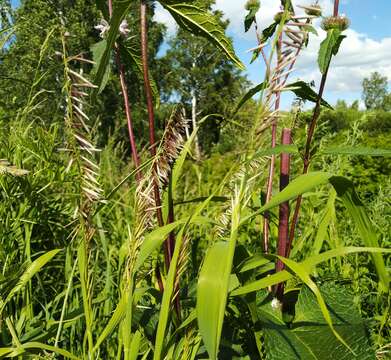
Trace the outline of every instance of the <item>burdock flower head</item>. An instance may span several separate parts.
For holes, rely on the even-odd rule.
[[[313,5],[303,7],[303,10],[304,8],[306,14],[310,16],[314,16],[318,17],[322,15],[322,10],[320,5],[316,3],[315,4],[311,4]]]
[[[321,26],[323,30],[327,31],[333,29],[337,29],[341,31],[345,30],[349,27],[350,23],[349,19],[345,16],[331,16],[323,19]]]
[[[260,1],[258,0],[248,0],[245,5],[245,9],[249,11],[258,11],[260,7]]]

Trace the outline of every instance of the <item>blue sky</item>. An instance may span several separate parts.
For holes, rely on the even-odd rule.
[[[391,27],[389,23],[391,18],[391,0],[340,0],[340,13],[348,16],[352,25],[346,33],[348,37],[344,40],[340,52],[334,60],[329,76],[325,97],[330,103],[335,103],[337,99],[345,99],[348,103],[361,98],[361,83],[363,78],[369,76],[371,72],[378,71],[387,76],[391,81]],[[248,77],[255,85],[262,82],[264,69],[260,60],[250,65],[251,54],[245,51],[256,46],[255,34],[253,30],[244,35],[243,20],[246,13],[244,9],[245,0],[216,0],[216,8],[222,11],[231,22],[227,32],[233,39],[235,51],[245,64]],[[319,37],[312,36],[309,47],[302,54],[297,64],[296,70],[291,77],[292,82],[299,78],[308,81],[314,80],[318,85],[320,77],[316,61],[318,48],[325,34],[322,30],[318,29]],[[258,16],[260,27],[264,28],[272,22],[273,15],[278,9],[280,1],[274,0],[261,0],[261,9]],[[156,19],[166,24],[169,28],[169,33],[173,34],[175,30],[174,22],[168,14],[158,6]],[[325,15],[332,13],[332,0],[320,0]],[[283,108],[288,108],[292,100],[291,96],[285,96],[283,103]],[[295,4],[310,4],[310,1],[294,1]],[[319,23],[315,23],[315,27],[319,28]]]

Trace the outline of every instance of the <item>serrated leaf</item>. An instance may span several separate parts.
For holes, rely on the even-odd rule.
[[[318,94],[311,88],[309,84],[303,81],[299,81],[292,83],[285,86],[287,90],[291,91],[299,98],[303,100],[307,100],[316,103],[318,99]],[[331,105],[327,103],[324,99],[321,99],[321,105],[322,105],[332,110],[333,109]]]
[[[267,88],[267,82],[262,82],[249,90],[240,100],[237,105],[233,113],[234,116],[246,102],[250,99],[256,94],[261,91]]]
[[[176,1],[168,0],[158,0],[164,8],[169,11],[179,25],[185,29],[190,31],[195,34],[203,37],[211,41],[223,51],[227,57],[237,65],[241,69],[245,68],[240,59],[236,55],[231,40],[226,36],[223,28],[214,16],[203,9],[192,4],[186,3],[180,3]]]
[[[141,83],[143,82],[143,72],[141,54],[141,50],[134,44],[127,42],[126,45],[120,45],[121,54],[124,54],[123,58],[129,65],[133,73],[135,73]],[[150,73],[149,78],[150,85],[152,92],[152,94],[155,100],[155,107],[159,109],[160,103],[160,97],[158,88],[156,83]]]
[[[338,29],[329,29],[326,37],[321,43],[318,55],[318,62],[319,68],[322,74],[325,73],[330,63],[332,55],[336,55],[342,41],[346,37],[343,35],[341,35],[341,31]]]
[[[282,319],[280,310],[272,307],[270,300],[260,306],[259,313],[265,338],[265,345],[269,360],[287,359],[291,360],[312,359],[316,360],[331,359],[359,359],[365,360],[374,359],[375,355],[370,346],[364,323],[353,301],[353,296],[345,287],[327,284],[320,286],[321,294],[328,308],[334,326],[357,356],[355,356],[337,340],[325,321],[313,293],[306,286],[301,289],[295,309],[296,316],[289,329]]]

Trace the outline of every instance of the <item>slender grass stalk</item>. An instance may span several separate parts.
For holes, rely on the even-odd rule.
[[[278,238],[278,252],[277,252],[279,256],[285,257],[288,251],[289,229],[289,201],[285,201],[279,205],[279,215]],[[290,155],[286,153],[281,153],[280,172],[280,192],[289,184],[290,170]],[[281,141],[282,145],[291,145],[291,129],[285,127],[282,131]],[[284,283],[279,283],[276,288],[276,295],[279,300],[283,300],[284,288]],[[282,271],[285,267],[283,262],[278,258],[276,265],[276,272]]]
[[[320,115],[321,103],[325,87],[329,69],[331,61],[331,58],[328,64],[326,70],[322,76],[317,99],[308,131],[307,136],[305,148],[305,152],[303,158],[303,174],[307,173],[310,165],[311,157],[310,151],[313,138],[318,120]],[[289,237],[288,252],[287,256],[289,256],[290,249],[295,235],[295,231],[297,224],[299,216],[302,200],[302,196],[298,196],[295,207],[290,229]],[[334,8],[333,15],[334,17],[338,16],[339,0],[334,0]]]
[[[140,161],[137,149],[133,128],[133,123],[130,104],[128,96],[128,91],[126,82],[125,77],[125,71],[124,66],[121,61],[120,51],[117,42],[114,46],[116,63],[118,68],[120,80],[122,96],[123,96],[125,113],[126,115],[129,139],[131,148],[132,158],[135,166],[137,169],[140,165]],[[108,0],[109,15],[111,19],[113,9],[112,0]],[[140,181],[142,175],[137,171],[136,176],[137,181]]]

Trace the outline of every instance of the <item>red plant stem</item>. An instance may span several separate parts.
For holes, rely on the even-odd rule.
[[[311,152],[311,146],[316,127],[317,121],[320,115],[321,101],[324,91],[328,73],[330,61],[322,77],[316,103],[313,114],[309,129],[308,129],[306,142],[305,151],[303,158],[303,174],[308,173],[311,157],[310,150]],[[290,229],[289,237],[288,252],[287,256],[288,256],[294,239],[296,226],[298,221],[302,201],[302,197],[300,194],[297,199],[293,216]],[[334,11],[333,15],[338,17],[339,0],[334,0]]]
[[[125,72],[124,67],[121,61],[119,49],[117,44],[114,45],[115,50],[115,54],[116,62],[119,72],[121,88],[122,96],[123,94],[125,112],[127,121],[128,132],[131,149],[132,157],[135,166],[137,169],[140,165],[140,162],[135,140],[130,104],[128,96],[128,91],[125,78]],[[108,0],[109,15],[111,19],[112,13],[112,0]],[[136,178],[139,182],[142,176],[140,172],[136,172]]]
[[[150,151],[152,158],[156,157],[155,121],[153,99],[149,78],[148,55],[148,45],[147,22],[147,7],[145,2],[141,0],[140,6],[141,28],[141,50],[143,74],[145,93],[146,97],[149,126],[149,135]],[[154,196],[158,223],[161,228],[164,224],[161,207],[160,193],[157,178],[157,164],[154,160],[153,178],[154,186]],[[170,242],[166,241],[164,245],[165,264],[167,271],[169,267],[173,250],[170,246]]]
[[[339,8],[339,0],[335,0],[334,3],[334,7],[333,16],[336,17],[338,16]]]
[[[288,240],[289,230],[289,202],[287,201],[280,204],[279,209],[278,243],[278,249],[277,253],[281,256],[286,257],[288,252],[289,238]],[[286,153],[281,153],[280,172],[280,192],[289,184],[290,166],[290,155]],[[282,131],[282,136],[281,141],[282,145],[287,145],[291,144],[291,129],[285,127]],[[284,290],[284,283],[279,283],[276,288],[276,292],[277,298],[281,300],[283,296]],[[284,263],[278,259],[276,265],[276,272],[282,271],[284,268]]]
[[[275,164],[275,155],[271,156],[269,171],[265,203],[267,203],[270,201],[272,194],[273,181]],[[269,253],[269,215],[266,211],[264,215],[263,230],[263,249],[265,253]],[[271,132],[272,140],[271,146],[273,149],[276,145],[277,131],[277,119],[275,118],[272,124],[272,134]],[[277,44],[278,62],[279,64],[281,60],[281,42],[282,38],[281,34]],[[277,98],[275,104],[275,110],[278,110],[280,106],[280,91],[276,95]]]

